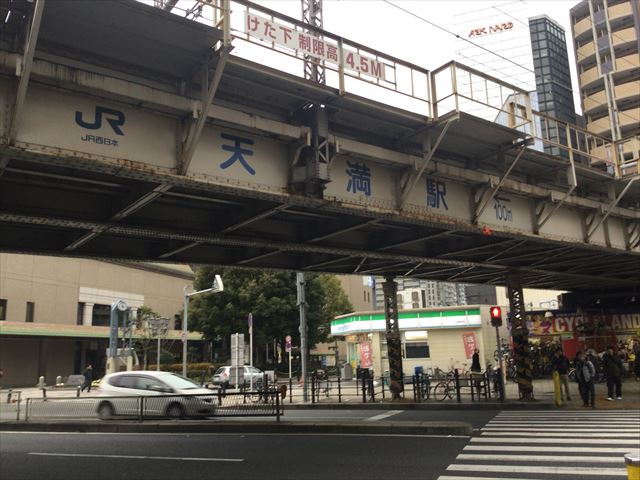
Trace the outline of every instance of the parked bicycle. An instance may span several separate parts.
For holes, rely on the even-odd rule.
[[[442,401],[447,398],[452,399],[456,393],[455,380],[452,378],[439,382],[434,388],[433,391],[434,399],[438,401]]]

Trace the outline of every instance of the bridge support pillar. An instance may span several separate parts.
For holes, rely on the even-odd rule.
[[[385,308],[386,333],[389,366],[390,378],[390,388],[392,399],[400,399],[400,393],[403,391],[401,343],[399,327],[399,320],[397,302],[397,284],[392,277],[385,277],[385,281],[383,284],[384,304]]]
[[[512,273],[507,276],[507,291],[510,307],[510,313],[509,320],[511,323],[511,331],[513,340],[514,352],[514,358],[516,365],[518,387],[520,399],[525,400],[533,400],[532,370],[528,337],[528,332],[525,315],[525,307],[520,277],[519,273]]]

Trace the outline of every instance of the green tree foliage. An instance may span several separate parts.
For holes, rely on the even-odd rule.
[[[216,273],[221,274],[224,285],[224,292],[201,295],[192,299],[189,310],[189,329],[199,331],[209,340],[222,340],[224,345],[232,332],[248,333],[247,316],[251,312],[253,316],[254,345],[260,346],[273,343],[274,338],[282,348],[286,334],[292,336],[294,345],[299,345],[299,310],[297,304],[296,274],[292,272],[280,272],[211,267],[202,267],[196,273],[195,290],[210,288]],[[335,316],[352,311],[352,307],[335,276],[318,274],[305,274],[306,288],[308,335],[309,344],[311,348],[317,344],[326,341],[330,331],[330,322]]]

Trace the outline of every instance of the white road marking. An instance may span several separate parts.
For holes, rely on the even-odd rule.
[[[501,451],[536,452],[540,452],[549,453],[549,446],[532,446],[530,445],[524,446],[502,445],[498,447],[493,445],[467,445],[462,449],[469,451],[488,451],[495,452],[497,448]],[[562,446],[562,452],[569,453],[593,453],[614,454],[612,453],[624,454],[629,453],[630,449],[627,447],[576,447]]]
[[[28,452],[29,455],[43,456],[66,457],[100,458],[127,459],[159,460],[195,461],[226,462],[243,462],[245,459],[219,458],[210,458],[188,457],[174,457],[152,456],[126,455],[89,454],[69,453],[57,453],[35,452]]]
[[[533,466],[527,465],[519,466],[497,465],[466,464],[464,465],[450,465],[446,470],[457,471],[486,472],[523,472],[539,474],[570,475],[614,476],[626,476],[627,472],[625,467],[619,468],[609,468],[569,467],[547,466]]]
[[[390,410],[388,412],[370,417],[365,419],[365,421],[378,421],[398,414],[404,412],[401,410]]]
[[[528,479],[520,477],[516,478],[512,477],[507,478],[505,477],[489,477],[481,476],[483,477],[473,476],[451,476],[445,475],[438,477],[438,480],[536,480],[534,479]]]
[[[595,432],[615,434],[620,433],[631,433],[635,432],[638,433],[638,429],[629,428],[625,429],[597,429],[583,427],[581,428],[576,428],[572,427],[571,429],[563,428],[532,428],[502,427],[485,427],[480,430],[485,431],[517,432],[559,432],[572,433]]]
[[[611,463],[624,465],[624,458],[620,456],[612,457],[581,456],[559,455],[526,455],[510,454],[506,455],[492,454],[463,454],[456,456],[456,460],[483,460],[494,461],[543,462],[573,462],[575,461],[587,463]]]
[[[533,426],[538,425],[578,425],[585,424],[597,426],[604,425],[619,426],[623,426],[627,425],[631,426],[640,425],[640,421],[632,420],[596,420],[596,421],[589,419],[553,420],[539,420],[534,421],[522,419],[520,420],[494,420],[488,423],[491,425],[529,425]]]
[[[570,433],[570,431],[560,433],[554,432],[531,432],[526,435],[532,436],[551,437],[557,436],[560,437],[566,437],[567,433]],[[517,432],[510,433],[506,432],[484,432],[480,435],[495,436],[512,436],[517,435]],[[601,433],[583,433],[580,437],[601,437],[609,439],[611,438],[611,434]],[[616,438],[638,438],[638,433],[620,433],[616,434]],[[578,441],[577,439],[572,440],[574,443]]]
[[[511,438],[493,437],[476,437],[471,438],[470,442],[487,443],[539,443],[562,444],[571,444],[575,445],[578,441],[582,444],[601,444],[605,443],[608,445],[629,445],[637,447],[638,443],[636,439],[632,440],[620,440],[610,437],[605,441],[602,439],[586,438],[574,439],[560,438],[539,438],[517,437]]]

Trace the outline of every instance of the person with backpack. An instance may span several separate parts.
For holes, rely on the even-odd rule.
[[[595,408],[595,388],[594,381],[596,373],[595,367],[591,361],[585,358],[585,356],[582,352],[578,352],[576,359],[576,376],[578,381],[580,393],[583,403],[583,407],[588,407],[589,405],[593,408]]]
[[[560,380],[560,388],[561,398],[564,402],[565,395],[568,401],[571,401],[571,397],[569,387],[568,372],[570,367],[570,363],[568,358],[564,355],[561,349],[557,349],[555,353],[553,364],[553,369],[558,372]],[[563,393],[563,387],[564,389],[564,396]]]

